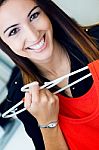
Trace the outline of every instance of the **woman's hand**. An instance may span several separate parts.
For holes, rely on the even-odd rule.
[[[59,106],[59,101],[58,96],[55,95],[49,91],[50,90],[44,89],[40,90],[40,88],[38,82],[35,82],[35,83],[31,88],[29,92],[25,93],[25,103],[24,101],[26,109],[36,118],[39,124],[44,124],[42,125],[46,124],[45,125],[49,123],[50,122],[58,120]]]
[[[37,82],[35,82],[35,83],[31,88],[29,92],[25,94],[25,106],[30,113],[37,119],[38,123],[42,125],[46,125],[50,123],[51,122],[56,121],[58,120],[59,106],[59,100],[57,96],[52,93],[48,90],[47,89],[43,89],[41,90]],[[50,150],[68,150],[68,147],[64,139],[63,135],[59,126],[58,124],[55,128],[51,128],[44,129],[46,128],[40,128],[42,133],[45,146],[45,149]]]

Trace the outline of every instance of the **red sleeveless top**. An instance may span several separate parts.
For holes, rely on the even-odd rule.
[[[99,60],[96,60],[88,65],[89,69],[92,74],[92,75],[94,81],[92,86],[88,92],[82,96],[75,98],[70,98],[63,96],[60,94],[58,94],[60,102],[60,103],[59,124],[67,143],[69,146],[70,150],[99,150]]]

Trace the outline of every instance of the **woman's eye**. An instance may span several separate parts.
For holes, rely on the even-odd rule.
[[[37,12],[33,14],[30,16],[30,21],[34,21],[32,20],[35,19],[39,16],[40,12]]]
[[[14,36],[12,35],[18,34],[16,33],[20,30],[17,28],[13,29],[9,34],[9,36]]]

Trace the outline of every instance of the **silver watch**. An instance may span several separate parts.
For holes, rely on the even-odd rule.
[[[53,128],[57,126],[58,122],[59,121],[53,121],[55,122],[50,122],[50,123],[46,125],[42,125],[38,124],[39,127],[42,128]]]

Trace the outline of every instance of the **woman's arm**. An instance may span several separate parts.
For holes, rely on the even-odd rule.
[[[37,119],[39,125],[47,125],[51,122],[54,122],[58,120],[59,108],[59,98],[48,90],[46,89],[40,90],[39,86],[37,82],[36,81],[32,87],[31,87],[29,92],[25,94],[25,106],[30,113]],[[40,128],[41,130],[46,150],[68,150],[68,149],[67,145],[63,136],[60,128],[59,125],[54,126],[56,127],[50,128]]]
[[[63,136],[63,135],[59,126],[58,124],[55,128],[41,128],[41,131],[43,136],[45,147],[46,150],[68,150],[68,148]]]

